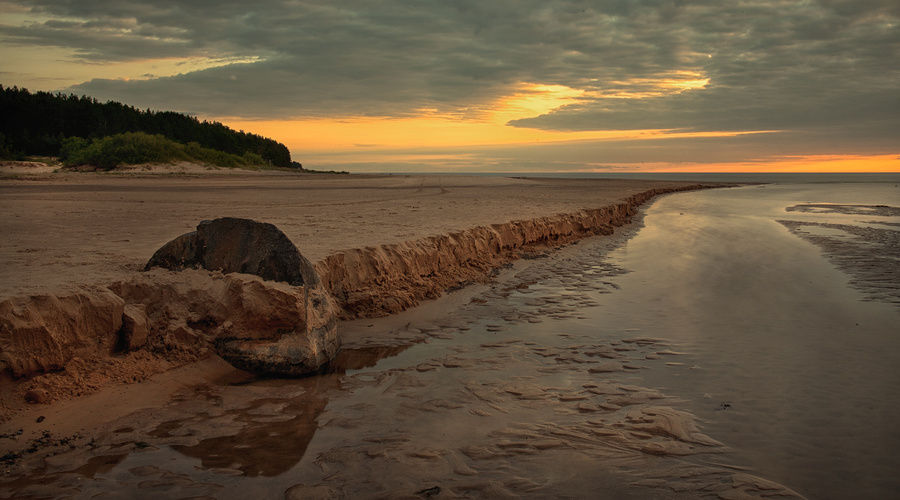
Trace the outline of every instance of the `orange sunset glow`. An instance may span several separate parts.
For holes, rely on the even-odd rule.
[[[877,155],[873,156],[855,155],[814,155],[810,156],[786,157],[754,162],[710,164],[690,163],[680,164],[658,163],[646,163],[641,165],[643,171],[652,172],[752,172],[785,173],[795,172],[800,173],[851,173],[855,172],[880,173],[892,173],[900,170],[900,156],[894,155]],[[593,170],[589,169],[585,171],[600,173],[605,171],[601,169]]]
[[[436,112],[424,112],[418,116],[401,118],[331,118],[265,121],[223,117],[222,122],[232,127],[279,138],[292,149],[312,152],[359,148],[382,148],[386,149],[409,148],[526,144],[538,141],[556,142],[595,139],[638,139],[665,135],[665,130],[584,131],[580,132],[548,131],[507,126],[508,121],[541,115],[577,101],[582,92],[561,86],[530,84],[522,84],[519,91],[478,112],[476,119],[461,119],[454,116],[442,116]],[[671,137],[702,137],[736,135],[735,133],[697,133],[693,134],[666,134]],[[678,88],[683,82],[668,80],[658,83],[660,88],[671,87]]]
[[[511,127],[509,121],[543,114],[577,102],[584,92],[562,86],[531,84],[521,84],[517,92],[478,112],[476,119],[442,115],[434,110],[413,117],[391,118],[360,117],[269,120],[248,120],[237,118],[222,118],[223,123],[238,129],[278,138],[292,150],[308,155],[327,155],[330,159],[318,158],[323,165],[344,160],[358,161],[376,154],[384,161],[401,163],[405,161],[442,163],[452,160],[453,155],[423,152],[431,148],[463,149],[468,146],[512,146],[589,141],[708,138],[770,133],[776,131],[730,132],[680,132],[660,129],[600,131],[558,131]],[[900,158],[896,155],[810,155],[761,159],[757,161],[713,164],[653,162],[641,162],[641,171],[678,172],[892,172],[900,169]],[[708,83],[708,79],[692,79],[695,74],[685,74],[683,78],[653,80],[654,94],[700,88]],[[613,95],[612,99],[642,99],[648,95]],[[588,164],[576,171],[585,172],[603,172]]]

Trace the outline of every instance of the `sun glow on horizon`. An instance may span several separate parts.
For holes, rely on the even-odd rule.
[[[422,110],[418,116],[395,118],[367,117],[306,118],[282,120],[249,120],[237,118],[215,118],[229,126],[273,138],[287,145],[301,163],[306,159],[319,166],[361,164],[396,164],[400,169],[419,164],[423,168],[446,169],[463,168],[470,171],[479,163],[478,155],[466,153],[466,148],[577,144],[582,141],[637,141],[653,139],[709,138],[774,133],[778,130],[743,132],[681,132],[674,130],[555,131],[508,126],[509,121],[542,115],[577,102],[587,92],[560,85],[522,83],[509,95],[480,110],[475,110],[464,119],[458,114],[443,115],[436,110]],[[806,156],[761,157],[757,160],[728,163],[619,163],[612,166],[600,159],[597,168],[586,163],[580,172],[628,171],[657,172],[900,172],[900,160],[897,155],[810,155]],[[648,93],[681,92],[705,87],[710,81],[693,72],[681,72],[645,82]],[[636,88],[628,95],[615,95],[608,98],[642,98],[644,91]],[[491,169],[491,160],[481,162],[485,169]],[[554,164],[547,164],[548,171],[554,171]]]
[[[766,173],[900,173],[900,154],[870,155],[849,155],[809,155],[776,157],[750,161],[727,163],[661,163],[631,164],[621,170],[629,171],[677,173],[681,172],[690,173],[702,172],[709,173],[749,172]],[[583,171],[600,173],[610,170],[588,168]]]
[[[625,131],[599,132],[557,132],[507,126],[508,121],[541,115],[575,101],[582,91],[559,85],[547,85],[523,83],[511,94],[474,113],[478,118],[462,120],[455,115],[443,115],[434,110],[422,110],[418,116],[399,118],[365,117],[307,118],[287,120],[246,120],[238,118],[216,118],[232,128],[252,130],[259,134],[275,138],[293,150],[316,152],[336,150],[354,150],[358,148],[399,149],[430,147],[438,148],[503,144],[519,144],[541,141],[555,141],[563,139],[615,138],[631,136],[632,132]]]

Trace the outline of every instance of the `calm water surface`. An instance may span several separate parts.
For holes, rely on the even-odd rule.
[[[675,371],[647,370],[647,385],[685,397],[687,407],[704,421],[704,431],[733,448],[737,461],[812,498],[892,498],[900,491],[900,429],[895,425],[900,406],[900,306],[867,300],[865,291],[848,286],[854,275],[836,269],[819,247],[791,233],[779,220],[809,221],[896,229],[900,217],[785,211],[789,207],[807,204],[900,205],[900,190],[893,184],[788,184],[695,192],[664,197],[648,209],[643,230],[608,257],[611,262],[631,272],[616,279],[622,289],[603,297],[600,306],[590,311],[590,323],[605,328],[627,328],[676,341],[685,353]],[[834,234],[835,238],[853,238],[849,234]],[[897,246],[892,249],[894,259],[900,258]]]

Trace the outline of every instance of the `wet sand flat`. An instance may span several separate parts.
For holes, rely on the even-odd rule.
[[[296,380],[259,379],[211,362],[202,371],[180,373],[181,387],[144,408],[96,426],[88,437],[76,437],[76,449],[48,457],[40,471],[18,466],[19,479],[0,484],[0,491],[13,494],[59,497],[75,493],[98,498],[188,495],[213,498],[264,497],[307,498],[485,498],[548,497],[681,498],[800,498],[795,491],[757,476],[729,458],[727,447],[704,432],[697,419],[677,407],[681,400],[642,383],[643,372],[674,370],[668,364],[685,355],[669,340],[602,328],[574,328],[606,295],[615,293],[622,269],[600,262],[616,238],[596,238],[540,259],[518,262],[489,285],[471,287],[392,317],[343,323],[346,346],[327,375]],[[58,414],[47,416],[46,425],[55,440],[78,429]],[[84,416],[85,408],[70,402],[69,407]]]
[[[681,408],[702,420],[704,431],[733,450],[733,459],[768,479],[784,484],[812,499],[893,498],[900,487],[896,450],[900,440],[894,421],[900,406],[900,349],[896,261],[900,192],[894,183],[810,184],[758,186],[680,194],[661,198],[646,210],[645,226],[636,237],[610,255],[606,262],[633,271],[615,279],[621,289],[604,297],[600,306],[585,313],[593,324],[637,329],[635,334],[660,336],[672,341],[683,354],[672,358],[668,372],[645,370],[644,384],[687,401]],[[660,247],[677,258],[660,257]]]

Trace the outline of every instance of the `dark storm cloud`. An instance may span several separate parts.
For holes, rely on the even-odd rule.
[[[689,32],[682,42],[689,44],[688,51],[708,53],[706,60],[699,58],[692,69],[711,79],[706,88],[647,99],[633,100],[593,99],[564,108],[544,116],[516,121],[512,125],[562,130],[611,130],[657,128],[672,128],[687,131],[736,130],[792,130],[827,127],[862,128],[884,137],[897,137],[900,109],[897,83],[900,79],[900,4],[885,2],[773,2],[769,10],[759,3],[731,12],[723,9],[709,10],[717,16],[698,15],[693,23],[683,25]]]
[[[242,2],[161,2],[153,1],[32,2],[46,15],[59,15],[61,20],[4,30],[2,35],[7,43],[41,44],[71,47],[84,59],[116,61],[161,57],[261,58],[260,62],[215,68],[152,81],[134,82],[92,80],[73,90],[180,109],[191,108],[199,112],[261,117],[353,115],[403,116],[427,108],[468,116],[509,89],[522,75],[524,47],[482,43],[475,31],[490,31],[490,17],[504,17],[504,8],[486,8],[473,1],[470,7],[450,2],[386,2],[356,1],[299,2],[279,1]],[[114,23],[134,26],[130,29],[107,28]]]
[[[43,14],[48,22],[1,29],[3,42],[68,47],[88,61],[113,62],[159,57],[255,58],[257,62],[233,64],[147,81],[92,80],[71,90],[145,106],[211,115],[277,118],[320,116],[408,116],[427,110],[475,118],[496,98],[510,94],[519,82],[563,85],[586,92],[578,102],[542,116],[518,120],[510,125],[556,130],[679,129],[684,131],[845,129],[851,134],[898,138],[900,66],[900,2],[889,0],[736,1],[648,0],[553,1],[549,0],[401,0],[241,1],[36,0],[16,2]],[[664,93],[657,84],[679,72],[710,80],[706,88]],[[641,93],[642,99],[614,98]]]

